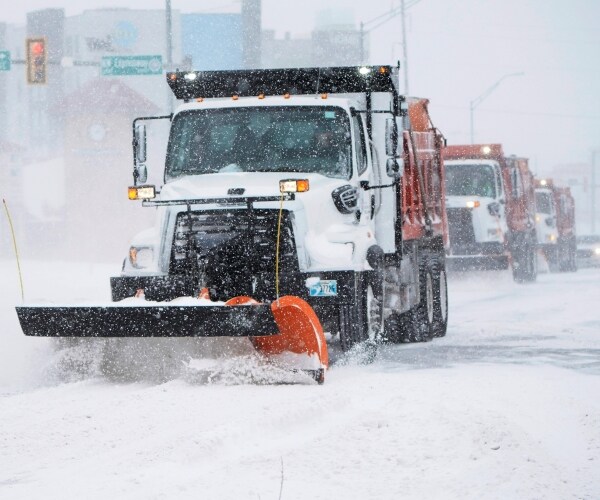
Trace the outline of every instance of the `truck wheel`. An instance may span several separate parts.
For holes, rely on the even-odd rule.
[[[354,304],[340,306],[340,342],[343,351],[348,351],[360,345],[364,362],[370,363],[374,360],[377,350],[377,345],[381,339],[383,328],[383,287],[369,282],[365,275],[359,275]]]
[[[577,252],[576,250],[577,246],[569,242],[565,247],[565,258],[563,268],[560,270],[573,273],[573,272],[577,271],[577,263],[576,256]]]
[[[576,272],[577,271],[576,250],[576,245],[575,243],[571,243],[570,245],[569,243],[569,266],[568,271],[572,272]]]
[[[433,337],[434,305],[434,282],[431,271],[423,264],[420,271],[420,301],[418,305],[410,310],[400,315],[399,328],[400,339],[404,342],[425,342],[430,341]]]
[[[533,245],[528,245],[524,248],[518,249],[516,253],[516,258],[513,258],[513,279],[517,282],[522,283],[535,281],[537,277],[537,266],[535,248]]]
[[[442,337],[446,335],[447,328],[448,314],[447,278],[445,266],[438,261],[436,261],[432,267],[433,285],[434,289],[433,306],[433,318],[432,329],[434,337]]]
[[[558,244],[553,247],[548,249],[545,253],[548,262],[549,272],[554,273],[559,272],[559,259]]]

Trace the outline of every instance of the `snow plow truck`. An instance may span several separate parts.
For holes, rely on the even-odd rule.
[[[401,96],[397,90],[398,69],[388,66],[347,67],[167,73],[167,82],[177,99],[183,101],[172,115],[136,118],[133,123],[133,185],[128,189],[129,197],[157,210],[158,224],[134,237],[120,277],[111,278],[112,303],[96,307],[56,306],[25,306],[16,308],[25,335],[61,337],[246,336],[267,359],[310,373],[321,383],[329,361],[324,331],[339,339],[342,350],[363,349],[371,360],[379,341],[404,342],[427,341],[447,332],[447,293],[444,246],[447,241],[442,157],[443,137],[430,121],[427,100]],[[151,120],[171,121],[162,187],[147,184],[146,125]]]
[[[444,159],[446,183],[446,200],[449,229],[449,245],[447,255],[449,267],[464,270],[474,269],[495,270],[507,269],[511,264],[514,279],[518,282],[528,282],[535,281],[537,274],[534,180],[526,159],[513,156],[505,156],[501,144],[480,144],[476,145],[454,145],[444,148]]]
[[[551,179],[536,179],[535,184],[536,214],[536,224],[538,243],[538,248],[542,253],[548,264],[549,272],[577,271],[576,257],[575,208],[574,199],[568,187],[557,187]]]

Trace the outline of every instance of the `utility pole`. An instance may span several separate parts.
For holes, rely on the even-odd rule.
[[[173,71],[173,60],[172,27],[172,19],[171,0],[166,0],[165,10],[166,20],[166,61],[167,71]],[[171,112],[173,111],[173,100],[170,89],[167,86],[168,105],[167,109]]]
[[[507,74],[503,76],[495,83],[479,96],[473,100],[469,102],[470,116],[470,143],[474,145],[474,112],[475,108],[481,104],[504,80],[510,77],[517,76],[521,76],[525,74],[522,71],[517,73],[513,73]]]
[[[405,0],[401,0],[401,12],[402,34],[403,58],[404,87],[404,95],[409,95],[408,72],[407,54],[406,19],[406,15]]]
[[[404,93],[408,95],[408,70],[407,57],[406,11],[421,0],[401,0],[401,4],[392,8],[388,11],[368,21],[360,23],[360,28],[359,33],[360,41],[359,52],[361,65],[366,63],[364,41],[365,35],[381,26],[397,16],[401,15],[402,33],[404,82]]]
[[[591,206],[591,234],[596,234],[596,171],[596,167],[595,163],[596,155],[596,150],[592,150],[591,167],[591,194],[590,198]]]
[[[365,33],[364,26],[364,22],[360,21],[360,34],[359,32],[360,39],[360,45],[359,49],[360,51],[359,56],[360,64],[364,64],[365,63],[364,58],[364,37]]]

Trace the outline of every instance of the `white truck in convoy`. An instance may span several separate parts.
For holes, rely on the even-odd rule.
[[[129,188],[130,199],[141,199],[144,206],[157,207],[157,225],[134,237],[120,277],[111,278],[113,302],[144,293],[147,304],[123,307],[53,309],[56,320],[48,327],[51,308],[18,308],[26,335],[103,336],[249,336],[260,351],[286,351],[294,340],[283,346],[274,342],[284,328],[299,336],[295,320],[273,309],[287,295],[307,305],[313,327],[315,322],[339,338],[343,350],[384,338],[393,341],[422,341],[446,334],[447,296],[444,247],[447,240],[442,159],[443,135],[431,124],[425,99],[412,99],[399,95],[397,69],[387,66],[167,73],[167,81],[176,97],[184,102],[169,116],[137,118],[134,122],[134,185]],[[162,187],[146,185],[146,123],[160,118],[171,122]],[[173,299],[200,296],[210,304],[175,306]],[[264,347],[270,335],[272,345]]]

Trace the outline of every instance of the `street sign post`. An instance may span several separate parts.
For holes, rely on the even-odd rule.
[[[0,71],[10,71],[11,69],[11,61],[10,52],[8,51],[0,51]]]
[[[162,74],[162,57],[158,55],[143,56],[139,55],[137,56],[112,56],[102,57],[102,76],[125,76],[148,75],[158,75]]]

